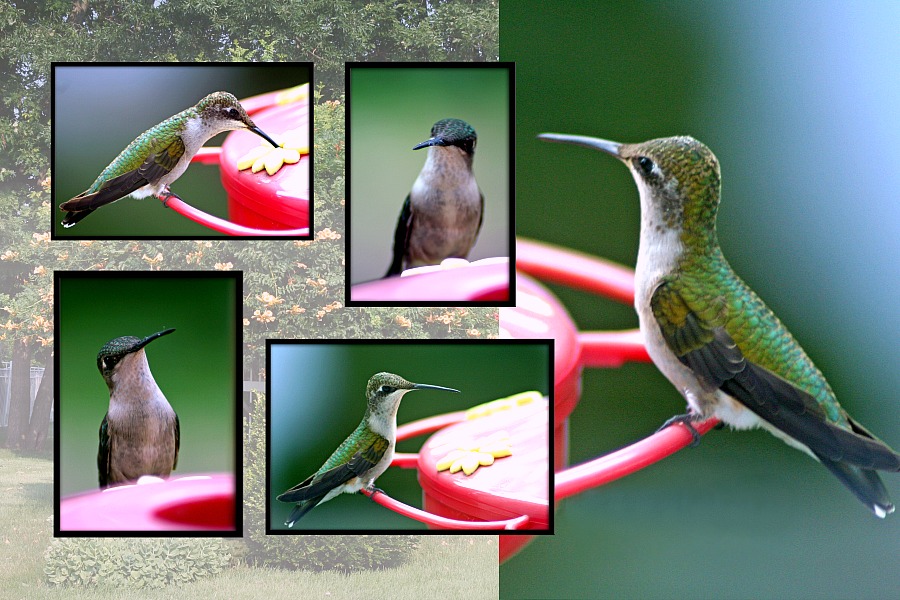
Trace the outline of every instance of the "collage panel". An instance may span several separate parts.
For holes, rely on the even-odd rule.
[[[52,221],[50,230],[53,239],[247,239],[281,237],[309,240],[313,214],[312,185],[313,63],[58,63],[52,65]]]
[[[55,460],[55,536],[200,536],[229,537],[242,535],[242,431],[240,314],[241,272],[55,272],[56,343]]]
[[[518,308],[501,311],[500,330],[545,324],[548,295],[566,322],[560,337],[577,340],[572,370],[579,373],[572,398],[559,401],[570,445],[570,467],[557,470],[556,536],[536,540],[500,567],[501,598],[876,598],[897,595],[900,527],[895,508],[900,489],[900,404],[896,400],[897,369],[883,368],[896,355],[896,311],[897,273],[897,202],[893,192],[882,193],[885,153],[894,153],[899,95],[885,87],[885,56],[897,57],[896,28],[886,22],[885,4],[820,3],[814,16],[804,7],[758,3],[754,5],[682,3],[563,3],[504,3],[501,57],[516,62],[521,93],[517,102],[517,218],[519,285],[531,275],[553,283],[552,292],[518,289]]]
[[[540,535],[553,533],[553,516],[549,506],[553,481],[551,465],[554,459],[552,421],[553,344],[547,340],[421,341],[377,340],[270,340],[267,346],[267,470],[267,534],[316,533],[407,533]]]
[[[443,305],[514,306],[514,197],[515,96],[514,63],[347,63],[347,108],[347,304],[362,306],[438,306]]]

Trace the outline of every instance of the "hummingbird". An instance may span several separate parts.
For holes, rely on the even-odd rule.
[[[129,195],[135,198],[143,198],[152,195],[165,199],[169,193],[168,186],[181,176],[204,143],[217,134],[230,130],[247,129],[260,136],[274,146],[279,147],[272,139],[255,125],[234,95],[221,91],[207,95],[195,105],[167,119],[144,132],[128,145],[101,173],[86,191],[60,205],[61,210],[68,211],[61,224],[68,229],[98,208]]]
[[[144,348],[150,342],[176,330],[167,329],[142,338],[131,336],[118,337],[106,343],[97,355],[97,365],[110,391],[109,408],[100,426],[97,462],[100,488],[133,482],[143,475],[167,477],[177,465],[180,442],[180,427],[177,415],[156,383],[151,373]]]
[[[403,205],[394,234],[393,259],[385,277],[396,275],[411,267],[438,264],[446,258],[466,258],[475,242],[483,220],[484,198],[473,175],[472,166],[477,137],[475,130],[465,121],[451,118],[438,121],[432,128],[430,138],[414,146],[413,150],[429,148],[426,161]]]
[[[689,411],[667,422],[682,422],[691,429],[691,423],[713,416],[735,429],[764,428],[782,440],[816,458],[877,516],[882,518],[895,510],[877,471],[900,471],[900,456],[857,422],[841,407],[826,379],[777,317],[734,272],[721,251],[715,230],[721,187],[720,167],[714,154],[702,143],[687,136],[656,139],[637,144],[624,144],[578,135],[540,134],[542,140],[585,146],[611,155],[626,163],[639,189],[641,212],[640,242],[635,274],[635,305],[647,350],[655,365],[684,396]],[[695,442],[700,438],[694,429]]]
[[[396,418],[400,402],[405,394],[411,391],[426,389],[439,390],[460,393],[455,389],[433,385],[412,383],[397,375],[381,371],[370,378],[366,387],[367,408],[360,424],[341,444],[316,473],[277,497],[282,502],[297,503],[285,523],[289,527],[316,506],[329,500],[342,493],[354,493],[364,488],[369,491],[381,491],[374,487],[374,482],[389,466],[393,458],[396,440]]]

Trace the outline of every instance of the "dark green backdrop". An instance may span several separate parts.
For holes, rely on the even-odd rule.
[[[800,3],[638,2],[549,3],[503,2],[501,17],[501,59],[517,61],[517,234],[575,248],[633,266],[638,246],[639,210],[637,189],[627,169],[615,159],[586,149],[541,142],[534,137],[544,131],[591,135],[626,142],[689,133],[709,145],[721,161],[724,189],[718,229],[724,252],[735,268],[781,318],[828,377],[845,409],[896,449],[900,447],[900,378],[897,358],[900,237],[897,199],[900,128],[896,66],[900,60],[896,3]],[[624,480],[564,501],[557,514],[556,536],[539,539],[501,568],[502,598],[588,597],[601,598],[855,598],[895,596],[900,586],[900,514],[878,521],[823,467],[764,432],[713,431],[699,445]],[[583,398],[571,421],[571,456],[576,463],[644,437],[685,406],[680,396],[651,365],[634,365],[618,370],[586,372]],[[565,290],[561,295],[583,329],[636,327],[634,309]],[[900,475],[882,476],[896,503],[900,501]]]
[[[270,460],[269,523],[272,529],[287,529],[282,525],[293,505],[276,501],[275,497],[314,473],[360,422],[366,407],[365,389],[369,378],[380,370],[395,373],[413,382],[444,386],[460,390],[459,394],[429,390],[415,391],[405,396],[398,411],[398,425],[431,416],[459,410],[524,391],[536,390],[546,395],[549,390],[550,357],[546,343],[519,344],[495,341],[484,343],[310,343],[292,344],[275,342],[271,344],[270,379]],[[424,525],[401,516],[359,495],[342,494],[308,513],[294,527],[311,530],[351,529],[355,530],[424,529]],[[422,493],[414,470],[390,468],[376,480],[376,485],[398,500],[418,507],[422,507]],[[425,441],[424,437],[398,443],[398,452],[416,452]]]
[[[147,129],[194,104],[208,94],[217,91],[228,91],[240,99],[302,84],[310,81],[310,67],[305,64],[190,64],[74,66],[57,66],[54,83],[53,146],[54,236],[62,238],[74,236],[90,238],[144,236],[163,237],[178,236],[190,239],[222,235],[191,221],[164,207],[153,196],[141,199],[124,198],[95,212],[71,228],[61,227],[60,222],[65,213],[58,209],[58,205],[87,189],[104,168],[134,139]],[[227,196],[221,183],[219,170],[213,166],[194,164],[172,186],[172,190],[193,206],[224,219],[228,219]],[[211,139],[206,145],[220,145],[229,131]],[[277,132],[265,132],[278,141]]]
[[[472,125],[478,136],[473,165],[474,174],[485,199],[484,221],[478,240],[468,260],[510,255],[510,130],[511,92],[508,70],[486,63],[460,68],[437,63],[424,68],[389,67],[385,68],[353,67],[349,89],[350,147],[348,173],[350,184],[349,212],[351,220],[350,260],[352,284],[382,277],[390,264],[394,231],[403,203],[427,157],[427,149],[412,151],[413,146],[429,138],[432,125],[443,118],[460,118]]]
[[[97,368],[96,357],[103,344],[116,337],[128,335],[142,337],[169,327],[177,331],[151,342],[144,348],[155,380],[178,415],[181,429],[181,444],[178,467],[173,476],[205,472],[235,472],[236,412],[239,402],[236,388],[236,329],[239,317],[237,301],[240,285],[239,273],[136,273],[132,272],[84,273],[59,272],[57,287],[58,322],[57,327],[59,360],[58,433],[59,488],[61,496],[97,489],[97,467],[98,431],[109,404],[109,391]]]

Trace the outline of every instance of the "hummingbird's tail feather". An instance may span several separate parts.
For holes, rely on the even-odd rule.
[[[827,419],[823,410],[813,396],[756,364],[747,362],[745,368],[721,384],[721,389],[733,397],[770,424],[807,447],[821,459],[851,464],[865,470],[900,471],[900,456],[883,442],[876,438],[854,421],[847,419],[848,429]]]
[[[82,211],[90,209],[95,209],[120,199],[134,192],[150,183],[145,173],[140,170],[135,170],[116,177],[103,184],[99,190],[92,192],[85,192],[61,204],[60,209],[67,211]]]
[[[76,224],[82,220],[94,211],[94,209],[89,209],[85,210],[77,211],[67,213],[64,217],[62,221],[62,225],[67,228],[71,227]]]
[[[298,520],[313,508],[322,502],[331,489],[326,489],[323,494],[320,490],[314,490],[314,494],[310,494],[310,484],[314,476],[312,476],[296,486],[277,496],[277,500],[283,502],[295,502],[297,503],[285,523],[286,526],[291,527]]]
[[[70,212],[63,220],[63,226],[70,227],[98,208],[116,201],[137,191],[149,184],[151,180],[166,175],[171,167],[153,162],[154,156],[151,156],[140,168],[115,177],[104,183],[101,188],[93,192],[85,192],[61,204],[59,209]]]
[[[879,518],[885,518],[887,514],[894,512],[894,507],[882,482],[876,471],[861,468],[857,466],[842,462],[833,461],[819,457],[820,461],[859,499]]]
[[[288,519],[286,519],[285,524],[287,527],[292,528],[294,524],[308,512],[318,504],[320,499],[318,499],[300,503],[295,505]]]

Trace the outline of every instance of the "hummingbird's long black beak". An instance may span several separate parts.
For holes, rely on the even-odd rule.
[[[413,147],[413,150],[416,150],[431,146],[438,146],[445,145],[443,139],[439,137],[432,137],[427,140],[420,143]]]
[[[152,341],[158,338],[171,333],[175,331],[174,327],[165,330],[151,334],[140,341],[136,344],[131,351],[135,352],[139,350],[144,347]]]
[[[622,158],[618,151],[623,144],[598,138],[585,136],[550,133],[543,133],[536,136],[541,140],[560,143],[565,143],[583,146],[601,151],[620,159]]]
[[[247,127],[249,130],[258,135],[270,143],[273,147],[277,148],[281,146],[273,140],[259,128],[254,124]]]
[[[457,393],[461,393],[457,390],[452,388],[426,384],[413,384],[412,390],[428,389],[439,390],[447,391]]]

